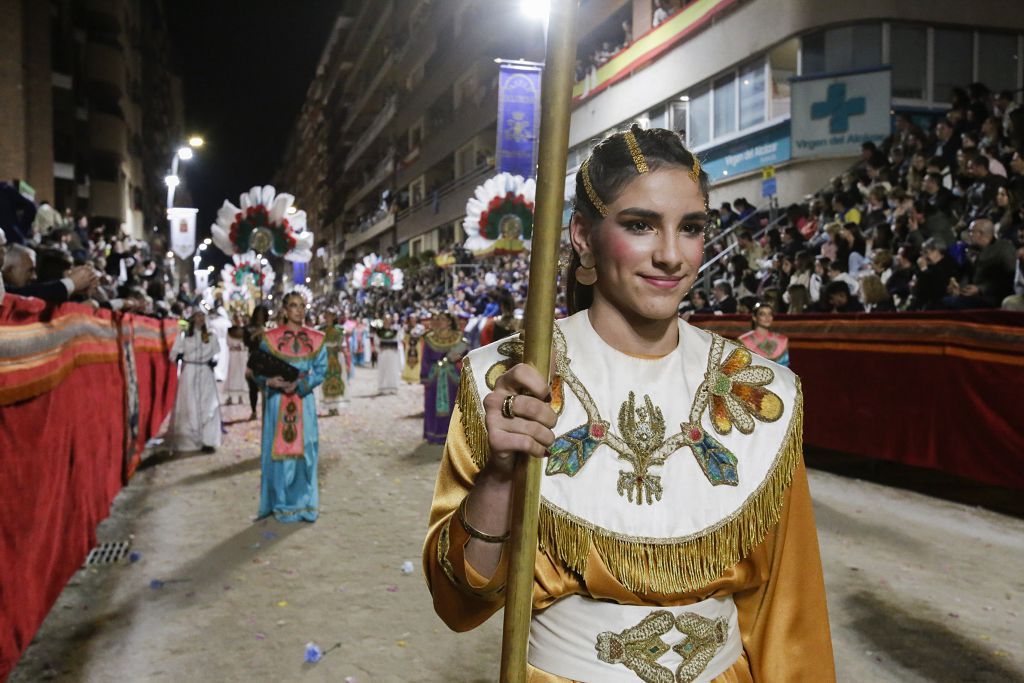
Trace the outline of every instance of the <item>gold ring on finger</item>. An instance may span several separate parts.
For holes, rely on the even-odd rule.
[[[517,416],[514,411],[514,402],[516,398],[516,394],[509,394],[504,400],[502,404],[501,412],[503,416],[508,419],[513,419]]]

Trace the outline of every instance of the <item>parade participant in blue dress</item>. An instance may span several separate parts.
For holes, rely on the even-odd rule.
[[[295,292],[285,295],[283,302],[284,324],[266,333],[260,346],[262,350],[287,362],[299,371],[299,377],[292,383],[281,377],[256,376],[256,381],[266,389],[262,437],[261,467],[262,477],[259,517],[273,515],[280,522],[315,521],[319,514],[317,474],[318,452],[318,428],[314,389],[324,381],[328,365],[324,334],[303,326],[307,304],[302,296]]]

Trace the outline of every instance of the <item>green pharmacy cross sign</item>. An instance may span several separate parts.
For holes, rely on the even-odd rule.
[[[846,83],[834,83],[828,86],[825,100],[812,103],[811,112],[811,119],[817,120],[829,117],[829,129],[831,134],[846,133],[849,129],[849,120],[851,116],[863,115],[866,111],[866,97],[846,98],[847,88]]]

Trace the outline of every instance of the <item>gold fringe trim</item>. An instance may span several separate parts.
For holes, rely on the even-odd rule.
[[[794,469],[802,457],[802,427],[803,413],[802,390],[798,380],[793,414],[785,437],[766,477],[735,513],[710,527],[690,536],[671,538],[654,538],[627,536],[603,529],[542,499],[539,520],[539,541],[541,549],[548,549],[568,567],[582,576],[586,573],[588,555],[593,546],[612,575],[630,591],[666,594],[695,591],[706,586],[750,553],[778,523],[786,491],[791,483]]]
[[[478,470],[482,470],[488,461],[489,455],[488,436],[484,419],[484,410],[478,391],[470,360],[466,358],[463,363],[460,385],[457,396],[456,402],[460,410],[461,425],[474,462]]]

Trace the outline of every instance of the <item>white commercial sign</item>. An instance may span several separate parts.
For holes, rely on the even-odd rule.
[[[891,102],[891,71],[887,68],[881,70],[795,79],[791,85],[791,149],[793,158],[854,156],[860,153],[863,142],[881,143],[891,132],[890,106]]]
[[[170,238],[171,250],[181,259],[186,259],[194,253],[196,244],[196,219],[197,209],[176,207],[168,209],[167,213],[170,227]]]

